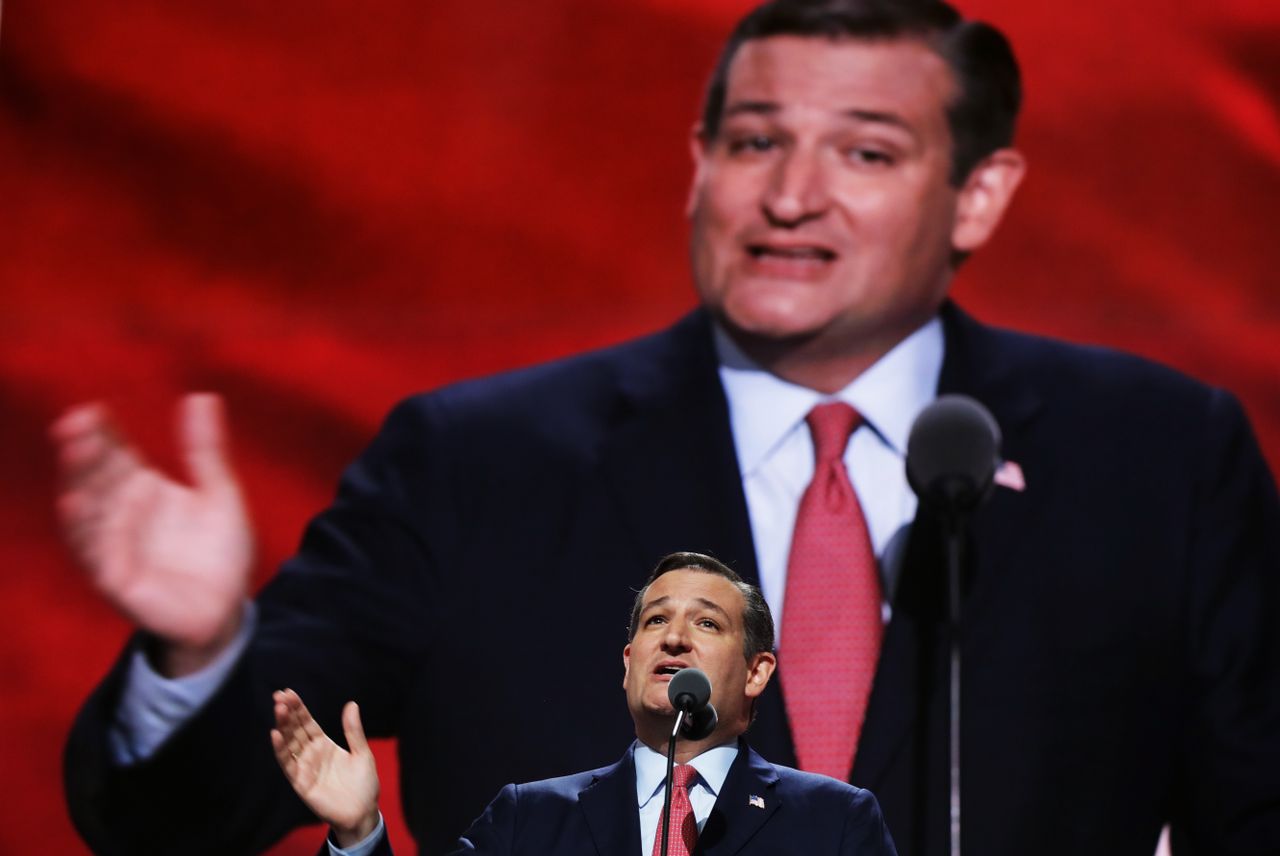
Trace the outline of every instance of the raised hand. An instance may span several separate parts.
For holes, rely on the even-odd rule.
[[[345,705],[342,712],[343,729],[350,751],[343,750],[321,730],[296,692],[289,689],[273,693],[276,728],[271,731],[271,738],[277,761],[293,788],[316,815],[331,825],[338,844],[346,848],[366,838],[377,827],[379,784],[375,761],[364,734],[357,705],[353,700]]]
[[[63,486],[56,505],[67,543],[92,580],[114,606],[138,626],[163,640],[159,668],[170,675],[184,674],[205,665],[233,639],[238,628],[252,566],[252,531],[237,482],[226,458],[225,422],[220,398],[207,393],[184,396],[178,410],[178,438],[190,485],[174,480],[146,463],[115,428],[105,407],[94,403],[69,410],[49,431],[58,449]]]

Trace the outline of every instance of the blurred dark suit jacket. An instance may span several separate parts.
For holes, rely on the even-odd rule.
[[[751,534],[707,317],[700,310],[663,333],[616,347],[411,398],[395,409],[367,451],[346,473],[334,504],[309,525],[300,549],[261,593],[259,631],[228,684],[151,762],[123,771],[110,766],[104,737],[119,690],[119,668],[92,695],[74,726],[66,756],[68,799],[76,826],[99,852],[240,852],[262,847],[307,817],[275,767],[267,738],[271,689],[293,686],[333,735],[343,701],[358,699],[370,734],[398,734],[405,813],[424,852],[444,852],[499,786],[598,766],[633,732],[618,694],[631,593],[660,555],[676,550],[705,550],[756,578]],[[1280,853],[1280,517],[1274,485],[1236,400],[1141,359],[983,327],[949,305],[943,311],[946,351],[939,391],[971,394],[989,407],[1004,430],[1004,456],[1023,468],[1026,490],[999,489],[975,518],[966,574],[963,745],[965,851],[986,856],[1087,853],[1150,856],[1162,821],[1203,854]],[[923,513],[912,526],[852,781],[875,792],[903,856],[943,854],[947,838],[946,664],[938,526]],[[762,701],[751,744],[780,764],[796,763],[777,679]]]

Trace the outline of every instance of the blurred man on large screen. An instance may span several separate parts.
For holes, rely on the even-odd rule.
[[[54,427],[68,484],[59,501],[68,539],[95,582],[142,631],[77,720],[67,754],[69,800],[79,829],[100,850],[259,848],[308,816],[276,772],[269,745],[247,750],[270,723],[269,691],[291,685],[321,711],[358,699],[372,735],[398,734],[406,812],[420,845],[433,852],[452,840],[497,785],[592,767],[610,758],[629,726],[609,710],[583,716],[560,691],[564,674],[608,677],[608,657],[574,640],[608,638],[622,585],[655,556],[695,548],[724,557],[762,587],[780,624],[779,678],[762,697],[752,742],[771,760],[840,776],[876,792],[902,854],[940,854],[947,845],[947,728],[938,526],[914,501],[901,467],[913,417],[939,393],[964,392],[988,405],[1005,433],[1006,479],[974,521],[965,599],[964,846],[984,854],[1151,853],[1162,823],[1196,853],[1272,853],[1280,847],[1280,652],[1276,624],[1280,523],[1275,487],[1235,398],[1138,359],[983,327],[946,299],[954,270],[996,230],[1025,169],[1011,141],[1021,96],[1017,65],[1003,35],[932,0],[777,0],[744,17],[724,49],[693,136],[691,265],[703,307],[660,334],[603,351],[406,400],[344,477],[337,499],[309,527],[296,557],[248,604],[251,532],[226,455],[218,400],[200,395],[183,402],[179,427],[192,485],[172,481],[140,461],[97,405],[71,411]],[[563,625],[563,642],[527,649],[532,626]]]

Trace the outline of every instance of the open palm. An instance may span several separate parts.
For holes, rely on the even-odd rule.
[[[344,750],[322,731],[296,692],[284,689],[273,694],[276,728],[270,733],[277,760],[293,788],[314,813],[333,827],[339,843],[345,846],[359,842],[377,826],[379,785],[375,762],[364,734],[357,705],[350,701],[344,706],[342,717],[344,732],[350,751]]]
[[[77,558],[109,601],[138,626],[176,645],[197,649],[217,642],[238,618],[252,566],[252,531],[236,480],[226,460],[224,430],[220,403],[215,396],[195,395],[181,402],[178,436],[192,484],[180,483],[144,462],[113,425],[105,409],[95,404],[70,411],[51,430],[59,447],[64,486],[57,505],[65,534]]]

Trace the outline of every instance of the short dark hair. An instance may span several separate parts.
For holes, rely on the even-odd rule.
[[[721,576],[730,581],[743,597],[744,656],[749,662],[756,653],[773,652],[775,637],[773,617],[760,589],[756,586],[743,580],[739,575],[722,562],[708,555],[694,552],[676,552],[663,557],[656,566],[635,598],[628,627],[628,641],[633,640],[638,629],[639,618],[642,611],[645,597],[651,585],[663,574],[677,570],[695,570]]]
[[[953,146],[950,180],[954,186],[962,185],[974,167],[991,153],[1012,143],[1022,95],[1019,67],[1008,40],[998,29],[984,22],[965,20],[955,8],[940,0],[770,0],[743,17],[726,42],[709,82],[703,107],[702,128],[707,140],[717,137],[725,106],[729,68],[739,48],[747,41],[781,35],[870,40],[910,38],[919,39],[946,61],[958,84],[959,92],[946,110]]]

